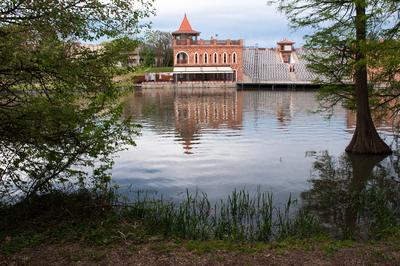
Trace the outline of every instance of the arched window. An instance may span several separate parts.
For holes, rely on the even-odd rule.
[[[208,64],[208,54],[206,53],[204,53],[204,64]]]
[[[189,58],[187,53],[185,52],[179,52],[176,57],[176,63],[179,64],[188,64],[189,62]]]
[[[198,53],[195,53],[194,58],[194,63],[197,64],[199,63],[199,57]]]
[[[214,53],[213,58],[213,63],[216,64],[218,63],[218,54],[216,53]]]
[[[237,62],[237,54],[235,53],[233,53],[233,63],[236,64]]]
[[[227,53],[224,52],[223,55],[223,63],[226,64],[228,63],[227,57]]]

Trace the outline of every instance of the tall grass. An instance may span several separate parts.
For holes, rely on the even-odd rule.
[[[304,205],[298,208],[297,201],[290,196],[284,204],[276,204],[272,193],[258,191],[253,193],[243,190],[236,190],[224,199],[212,202],[205,193],[187,191],[180,200],[169,200],[154,192],[136,191],[132,199],[123,201],[112,191],[106,196],[83,190],[70,193],[58,191],[26,200],[16,204],[0,206],[0,241],[10,235],[25,235],[30,242],[32,231],[44,237],[59,235],[63,239],[86,239],[101,243],[128,236],[134,235],[136,239],[145,239],[149,236],[162,235],[175,238],[195,240],[228,240],[250,242],[267,242],[272,240],[299,239],[309,238],[329,234],[341,238],[382,239],[399,234],[400,224],[398,202],[398,198],[393,199],[387,192],[376,189],[369,189],[355,200],[354,204],[340,204],[334,207],[339,216],[326,216],[324,212],[307,209]],[[343,217],[337,221],[330,220],[337,217]],[[335,228],[342,229],[337,235]],[[345,215],[347,210],[348,217],[356,220],[348,219]],[[321,208],[327,208],[325,204]]]
[[[253,195],[244,190],[235,190],[225,199],[212,204],[206,194],[197,192],[191,195],[188,190],[183,200],[178,202],[166,200],[161,196],[157,197],[144,192],[138,192],[132,202],[123,205],[122,211],[125,218],[143,221],[143,225],[153,232],[157,232],[167,236],[173,236],[187,239],[202,240],[212,239],[225,240],[254,241],[267,241],[290,237],[302,238],[322,233],[322,229],[318,220],[313,216],[301,211],[294,212],[294,207],[297,202],[290,197],[283,208],[274,206],[273,195],[259,190]]]

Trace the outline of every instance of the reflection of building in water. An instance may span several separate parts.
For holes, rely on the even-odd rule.
[[[184,145],[185,153],[190,154],[194,144],[197,144],[199,140],[199,136],[202,129],[217,129],[221,127],[224,127],[232,129],[241,129],[243,119],[242,115],[243,107],[243,92],[237,92],[236,90],[216,89],[200,89],[200,90],[187,93],[184,91],[179,92],[175,99],[175,118],[176,130],[181,137]]]
[[[293,104],[293,99],[292,94],[289,94],[287,98],[283,99],[282,100],[282,101],[277,103],[276,110],[276,116],[279,123],[282,127],[287,127],[290,122],[292,118]]]
[[[318,108],[318,104],[314,97],[312,92],[302,92],[280,91],[258,91],[247,94],[244,100],[244,104],[255,116],[256,121],[264,116],[275,116],[279,125],[284,128],[289,125],[296,113],[301,113],[303,115]]]
[[[185,153],[190,154],[194,144],[199,143],[201,132],[203,130],[226,128],[234,130],[242,128],[243,96],[243,92],[237,92],[236,89],[212,88],[205,89],[152,89],[140,91],[130,95],[125,100],[124,117],[132,116],[139,123],[145,124],[158,134],[165,135],[174,132],[178,135],[179,141],[184,144]]]
[[[399,123],[399,117],[391,115],[390,113],[386,114],[380,114],[374,113],[372,114],[375,127],[381,131],[388,132],[392,132],[395,130],[399,130],[395,127],[400,124]],[[355,130],[356,126],[357,118],[356,112],[352,110],[346,110],[346,125],[348,130],[350,131]]]
[[[346,110],[346,126],[348,130],[350,130],[355,129],[356,123],[356,114],[355,112],[350,110]]]

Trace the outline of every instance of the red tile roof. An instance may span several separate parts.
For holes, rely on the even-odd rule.
[[[187,17],[186,14],[185,15],[178,31],[173,32],[173,34],[199,34],[200,32],[193,30]]]

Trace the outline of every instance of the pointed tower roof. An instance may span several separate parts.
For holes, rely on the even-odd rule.
[[[173,35],[186,34],[199,35],[200,33],[200,32],[193,30],[188,19],[186,13],[181,23],[180,27],[178,31],[173,32]]]

